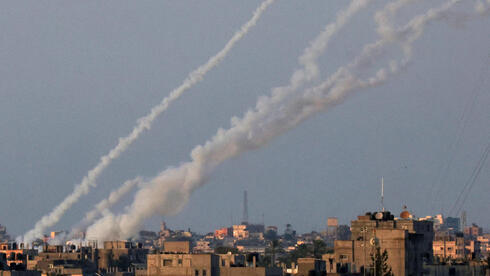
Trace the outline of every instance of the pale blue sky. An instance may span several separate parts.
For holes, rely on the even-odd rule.
[[[220,166],[207,184],[193,195],[187,207],[178,216],[166,218],[169,226],[205,232],[241,220],[243,190],[248,189],[250,219],[261,223],[264,212],[266,224],[282,227],[289,222],[300,232],[323,229],[328,216],[339,216],[341,223],[347,223],[361,213],[378,208],[379,176],[385,175],[385,206],[398,214],[404,204],[419,217],[448,210],[475,166],[490,136],[490,72],[483,69],[490,61],[490,16],[472,16],[474,1],[463,1],[449,18],[431,23],[421,39],[415,43],[413,63],[407,70],[381,87],[363,91],[332,110],[313,117],[260,150],[249,152]],[[144,115],[185,78],[188,73],[220,50],[237,28],[247,20],[260,1],[209,0],[205,1],[3,1],[0,16],[0,223],[6,225],[11,233],[20,234],[32,227],[35,221],[61,201],[93,166],[115,145],[117,138],[129,133],[138,118]],[[220,127],[229,127],[229,117],[242,114],[273,87],[286,84],[303,49],[348,1],[279,1],[269,8],[257,25],[236,47],[222,64],[180,99],[118,160],[113,163],[99,179],[99,186],[77,204],[54,229],[66,229],[79,220],[87,210],[125,180],[137,176],[152,177],[164,168],[186,161],[193,146],[206,140]],[[387,1],[375,1],[361,12],[333,39],[329,49],[321,59],[322,77],[355,58],[364,44],[375,40],[373,13]],[[490,217],[481,215],[483,210],[488,210],[490,171],[487,162],[466,203],[469,221],[488,226]],[[453,152],[448,150],[455,141],[461,127],[460,116],[477,87],[478,97],[448,173],[444,175],[442,198],[431,205],[430,190]],[[401,24],[421,12],[444,1],[420,1],[402,10],[396,22]],[[147,228],[156,228],[161,218],[156,217],[146,223]],[[121,211],[132,197],[128,196],[114,211]]]

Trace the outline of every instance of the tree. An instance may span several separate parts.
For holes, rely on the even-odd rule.
[[[371,254],[371,266],[372,270],[370,271],[370,275],[381,276],[393,276],[392,268],[388,265],[387,260],[388,262],[388,254],[386,250],[386,248],[381,254],[381,250],[379,246],[377,246],[374,254]]]
[[[231,252],[233,254],[239,253],[237,248],[221,246],[216,248],[215,249],[215,254],[228,254],[226,253]]]
[[[278,259],[284,263],[289,264],[293,262],[297,262],[298,258],[312,257],[314,258],[321,259],[323,254],[327,253],[328,249],[324,241],[320,240],[316,240],[311,244],[303,244],[299,245],[296,249]]]
[[[326,244],[323,240],[315,240],[313,243],[313,257],[314,257],[318,259],[322,259],[322,255],[326,253],[327,253],[328,250]]]

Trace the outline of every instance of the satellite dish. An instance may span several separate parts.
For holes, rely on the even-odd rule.
[[[378,220],[384,219],[383,218],[383,213],[382,212],[378,212],[375,214],[375,218]]]
[[[374,237],[370,239],[370,244],[373,246],[377,246],[379,244],[379,240],[375,237]]]

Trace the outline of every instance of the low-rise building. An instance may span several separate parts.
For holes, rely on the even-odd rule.
[[[37,254],[37,250],[30,249],[24,248],[23,244],[19,245],[14,242],[5,242],[0,244],[0,259],[5,259],[6,265],[10,268],[19,270],[26,269],[28,260],[32,260]]]
[[[147,258],[147,268],[149,276],[163,275],[184,276],[219,276],[219,256],[212,254],[174,254],[160,253],[158,254],[149,254]]]

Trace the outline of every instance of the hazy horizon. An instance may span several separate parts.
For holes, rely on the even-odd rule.
[[[191,229],[203,233],[241,221],[243,191],[248,190],[249,222],[263,222],[283,228],[289,222],[299,233],[324,230],[327,217],[337,217],[343,225],[365,212],[379,209],[380,177],[385,179],[385,207],[397,216],[405,205],[418,217],[448,212],[477,164],[490,138],[490,83],[489,79],[490,19],[488,15],[474,15],[473,3],[463,2],[455,6],[450,16],[432,22],[414,45],[413,61],[405,70],[381,86],[363,90],[329,111],[318,114],[259,149],[247,152],[218,167],[205,185],[192,195],[189,202],[179,214],[164,218],[157,216],[145,222],[145,229],[157,229],[162,218],[173,229]],[[237,29],[248,20],[260,1],[235,1],[212,0],[203,2],[175,1],[92,1],[76,2],[54,1],[6,1],[0,11],[1,38],[0,51],[0,164],[1,168],[0,221],[14,237],[28,231],[40,217],[51,211],[117,142],[118,137],[127,135],[139,117],[143,116],[185,78],[187,74],[220,50]],[[188,161],[190,149],[210,138],[218,128],[229,128],[231,116],[242,116],[261,95],[268,95],[271,88],[287,84],[291,73],[299,67],[297,58],[324,26],[335,19],[335,14],[348,5],[348,1],[318,1],[305,2],[278,1],[267,10],[254,28],[230,53],[224,61],[177,101],[117,160],[98,179],[98,186],[76,204],[52,230],[68,229],[83,218],[84,214],[126,180],[139,176],[150,179],[162,170]],[[358,55],[363,45],[378,39],[372,14],[383,7],[386,1],[374,1],[356,15],[331,41],[329,48],[320,60],[320,80],[325,78]],[[486,228],[490,227],[490,218],[480,215],[488,206],[490,171],[487,161],[464,204],[469,224],[474,222]],[[401,9],[395,21],[398,26],[404,24],[411,18],[445,1],[414,2]],[[111,210],[118,215],[133,200],[134,191]]]

